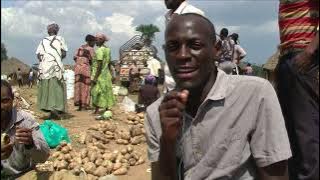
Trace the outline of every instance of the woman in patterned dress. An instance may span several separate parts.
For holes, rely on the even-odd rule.
[[[90,67],[94,54],[95,37],[92,35],[87,35],[85,39],[87,43],[87,44],[81,46],[76,52],[74,59],[76,63],[75,66],[75,87],[74,102],[76,106],[79,106],[79,111],[83,110],[82,109],[82,108],[86,109],[89,107],[90,99]]]

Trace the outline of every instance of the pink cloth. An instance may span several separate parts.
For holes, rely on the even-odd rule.
[[[76,60],[75,69],[75,88],[74,101],[76,105],[80,104],[86,106],[88,106],[90,102],[90,82],[91,84],[90,77],[90,65],[94,55],[94,49],[91,47],[87,45],[82,45],[77,51],[75,55],[75,62]]]

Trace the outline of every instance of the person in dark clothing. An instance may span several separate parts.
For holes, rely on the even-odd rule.
[[[150,75],[145,78],[145,85],[142,86],[139,91],[138,103],[142,105],[144,105],[145,108],[151,104],[158,99],[160,94],[159,91],[159,90],[156,85],[156,80],[154,76]]]

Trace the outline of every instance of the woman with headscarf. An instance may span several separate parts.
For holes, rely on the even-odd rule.
[[[99,32],[96,36],[96,44],[99,48],[96,50],[92,65],[92,75],[91,75],[93,87],[91,92],[92,96],[92,103],[95,108],[95,110],[94,114],[98,114],[99,112],[99,108],[103,108],[106,110],[110,109],[115,103],[115,98],[113,94],[112,85],[112,76],[110,72],[110,68],[111,54],[110,48],[105,45],[104,43],[109,40],[104,34],[100,33]]]
[[[94,56],[94,48],[93,48],[95,44],[95,36],[91,35],[87,35],[85,38],[86,44],[81,46],[76,52],[74,59],[76,63],[74,68],[75,72],[75,87],[74,102],[76,106],[79,106],[79,110],[80,112],[83,108],[87,109],[89,105],[90,101],[90,69],[90,65]]]
[[[55,23],[47,26],[47,31],[49,35],[42,40],[39,45],[36,51],[37,57],[39,61],[39,74],[38,95],[38,99],[37,101],[39,109],[50,113],[50,118],[53,119],[59,118],[60,114],[65,111],[66,97],[65,86],[63,78],[64,68],[62,61],[62,59],[66,57],[67,47],[63,37],[57,35],[59,30],[59,26]]]

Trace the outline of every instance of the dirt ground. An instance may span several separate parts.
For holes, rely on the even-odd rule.
[[[92,111],[76,111],[77,106],[76,108],[73,104],[73,100],[68,100],[68,112],[66,116],[61,120],[56,120],[57,123],[68,129],[68,132],[71,139],[71,143],[74,148],[78,149],[84,146],[78,142],[80,135],[86,131],[89,127],[99,123],[99,121],[95,120],[93,114],[92,116]],[[31,107],[29,108],[33,113],[37,122],[42,123],[49,115],[36,109],[36,94],[37,92],[36,87],[31,88],[23,87],[18,90],[21,96],[27,100],[27,102],[31,104]],[[144,164],[137,166],[130,167],[127,175],[121,176],[117,176],[119,180],[151,180],[151,173],[147,171],[150,167],[150,164],[147,160]],[[125,128],[128,126],[120,120],[126,117],[125,113],[120,114],[114,115],[114,121],[117,121],[118,127]],[[144,159],[147,159],[147,148],[145,143],[133,147],[143,154]],[[119,145],[112,142],[108,145],[111,150],[120,150],[125,145]],[[33,179],[35,172],[30,172],[25,175],[21,179]],[[137,95],[131,95],[129,96],[132,100],[137,101]],[[123,97],[118,97],[118,102],[122,102],[121,101]],[[114,109],[121,108],[117,104]],[[42,177],[37,179],[43,179]]]

